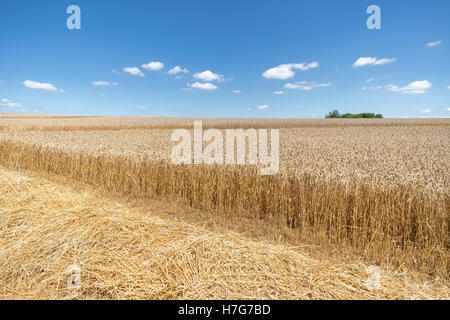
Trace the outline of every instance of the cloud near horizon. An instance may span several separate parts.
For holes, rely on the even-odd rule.
[[[1,101],[0,106],[16,108],[16,107],[20,107],[23,105],[20,103],[11,101],[5,98],[4,97]]]
[[[370,87],[364,86],[360,89],[364,91],[367,90],[378,90],[384,88],[380,85],[378,86],[368,86]]]
[[[143,77],[145,76],[139,68],[135,67],[126,67],[122,69],[125,72],[135,76]]]
[[[205,70],[207,71],[199,72],[196,73],[192,76],[196,79],[207,82],[216,81],[224,81],[224,76],[220,74],[217,74],[209,70]]]
[[[423,80],[421,81],[415,81],[403,87],[398,87],[397,85],[393,84],[385,86],[386,89],[392,92],[403,94],[408,94],[413,95],[418,94],[422,94],[427,92],[426,90],[432,87],[432,83],[427,80]]]
[[[293,89],[304,90],[304,91],[319,87],[327,87],[331,86],[331,83],[318,83],[314,82],[300,81],[302,82],[291,83],[287,83],[283,86],[287,89]]]
[[[434,47],[439,46],[443,43],[442,42],[441,40],[439,40],[432,42],[428,42],[426,46],[429,47]]]
[[[261,75],[267,79],[276,79],[283,80],[291,78],[296,75],[293,69],[298,70],[305,71],[319,67],[319,62],[313,62],[311,63],[296,63],[282,64],[267,70]]]
[[[391,63],[397,61],[397,59],[395,58],[385,58],[379,59],[376,57],[360,57],[360,58],[356,60],[353,64],[353,67],[357,68],[360,67],[368,65],[383,65]]]
[[[194,88],[202,90],[216,90],[218,87],[211,83],[206,83],[196,82],[192,84],[187,83],[189,84],[186,85],[190,88]]]
[[[146,64],[142,64],[141,66],[144,70],[145,69],[152,71],[158,71],[164,68],[164,64],[162,62],[156,61],[152,61]]]
[[[100,81],[95,81],[91,83],[92,85],[97,86],[115,86],[119,84],[116,82]]]
[[[190,71],[186,68],[183,68],[178,65],[168,71],[168,74],[173,75],[180,73],[184,73],[186,74]]]
[[[23,82],[24,86],[25,86],[32,89],[37,89],[50,91],[54,91],[65,92],[63,91],[65,90],[56,88],[53,84],[47,83],[42,83],[30,80],[26,80]]]

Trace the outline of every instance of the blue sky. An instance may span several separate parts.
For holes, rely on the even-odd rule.
[[[41,1],[5,0],[0,2],[0,111],[78,115],[129,115],[231,117],[322,117],[333,108],[344,112],[376,112],[388,117],[448,117],[450,113],[450,38],[450,0],[425,1],[364,1],[360,0],[330,1],[199,0],[185,1],[104,0]],[[73,3],[81,8],[81,30],[68,30],[66,8]],[[381,10],[381,30],[369,30],[366,25],[368,5],[377,4]],[[130,74],[123,68],[138,68],[143,76]]]

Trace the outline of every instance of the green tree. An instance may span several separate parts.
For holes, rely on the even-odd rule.
[[[325,118],[383,118],[383,116],[382,114],[378,114],[366,112],[362,113],[355,114],[349,113],[345,113],[341,115],[340,114],[338,111],[339,110],[333,110],[326,115]]]
[[[328,113],[325,117],[326,118],[340,118],[341,116],[338,110],[334,109],[336,110],[332,110],[334,111]]]

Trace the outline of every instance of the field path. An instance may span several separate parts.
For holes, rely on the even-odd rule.
[[[121,202],[104,196],[95,190],[83,189],[55,183],[42,178],[0,168],[0,298],[59,299],[118,299],[263,299],[378,299],[449,298],[448,288],[432,282],[414,282],[405,275],[394,274],[381,270],[379,276],[375,268],[358,263],[349,265],[314,259],[298,248],[250,239],[239,233],[230,231],[217,232],[162,214],[165,210],[156,203],[151,210],[143,210],[125,201]],[[80,268],[81,289],[67,288],[67,269],[72,264]]]

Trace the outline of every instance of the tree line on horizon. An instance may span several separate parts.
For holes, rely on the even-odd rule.
[[[325,118],[383,118],[383,115],[381,114],[369,113],[367,112],[354,114],[350,113],[345,113],[341,115],[338,110],[335,109],[327,114],[326,116],[325,114]]]

